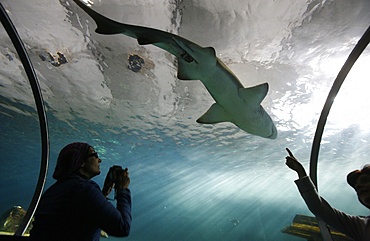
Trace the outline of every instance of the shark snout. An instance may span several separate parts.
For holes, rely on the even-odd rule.
[[[277,137],[277,130],[275,126],[272,126],[271,129],[271,133],[268,137],[267,135],[267,138],[272,139],[276,139]]]

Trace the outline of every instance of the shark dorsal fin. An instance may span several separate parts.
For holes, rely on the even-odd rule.
[[[254,104],[258,104],[259,105],[263,100],[267,94],[269,88],[268,83],[264,83],[253,87],[247,88],[242,88],[238,90],[239,97],[246,101]]]
[[[223,107],[217,103],[214,103],[208,110],[208,111],[197,120],[198,123],[207,124],[213,124],[222,122],[226,122],[230,121],[230,119],[228,115],[225,111]]]
[[[73,0],[90,16],[93,18],[97,26],[96,32],[104,35],[122,34],[137,39],[140,45],[152,44],[174,55],[178,60],[178,78],[182,80],[200,80],[217,103],[211,106],[207,112],[196,121],[199,123],[213,124],[221,122],[231,122],[244,131],[251,134],[266,138],[275,139],[277,136],[277,130],[271,118],[261,105],[262,100],[264,99],[268,91],[268,83],[245,89],[238,79],[226,65],[221,60],[217,58],[214,48],[210,47],[203,47],[186,39],[168,32],[143,26],[133,25],[117,22],[98,13],[88,6],[81,0]],[[213,80],[217,77],[217,81]]]
[[[216,57],[216,52],[214,48],[212,47],[207,47],[203,49],[207,51],[208,51],[209,55],[211,55],[215,57]]]
[[[204,51],[208,57],[209,64],[213,66],[214,65],[216,65],[217,59],[218,61],[216,54],[216,50],[212,47],[207,47],[202,49],[204,50]]]

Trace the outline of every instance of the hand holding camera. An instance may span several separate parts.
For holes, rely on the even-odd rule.
[[[125,168],[125,169],[121,171],[119,175],[117,177],[115,184],[115,188],[118,189],[127,189],[130,183],[129,172],[128,173],[128,168]]]
[[[116,189],[123,189],[128,188],[128,187],[130,183],[129,173],[127,168],[123,169],[122,168],[121,166],[115,165],[111,167],[110,168],[104,182],[103,191],[102,189],[103,194],[107,197],[114,187]]]

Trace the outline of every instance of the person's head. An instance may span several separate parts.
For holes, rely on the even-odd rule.
[[[79,170],[79,173],[90,179],[91,178],[100,174],[100,164],[102,161],[99,157],[97,152],[95,151],[93,147],[90,146],[88,150],[88,153],[86,157],[85,161],[83,161]]]
[[[81,174],[90,179],[95,176],[100,174],[100,164],[101,160],[98,156],[93,147],[87,143],[79,142],[74,142],[64,147],[60,152],[57,160],[57,164],[53,176],[53,178],[57,180],[61,180],[66,178],[72,174],[77,173]]]
[[[357,170],[353,171],[347,175],[347,180],[348,184],[354,188],[357,194],[359,200],[362,204],[368,208],[370,208],[370,165],[365,165],[361,170]]]

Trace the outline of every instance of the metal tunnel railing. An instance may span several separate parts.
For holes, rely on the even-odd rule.
[[[317,174],[317,167],[320,145],[326,121],[335,98],[339,91],[341,86],[352,67],[369,43],[370,39],[370,25],[369,27],[358,42],[350,54],[337,76],[329,93],[320,116],[316,130],[312,147],[311,151],[310,164],[310,176],[318,191]],[[319,228],[324,241],[332,241],[331,235],[329,230],[327,226],[322,220],[318,219]]]
[[[29,225],[39,202],[45,184],[47,171],[48,167],[49,151],[49,142],[47,122],[43,100],[38,80],[31,62],[22,41],[17,32],[16,29],[1,3],[0,4],[0,20],[11,40],[19,56],[23,65],[31,86],[35,101],[37,109],[39,119],[41,135],[42,149],[41,163],[40,167],[40,171],[36,188],[33,197],[29,206],[27,212],[14,236],[22,236]]]

